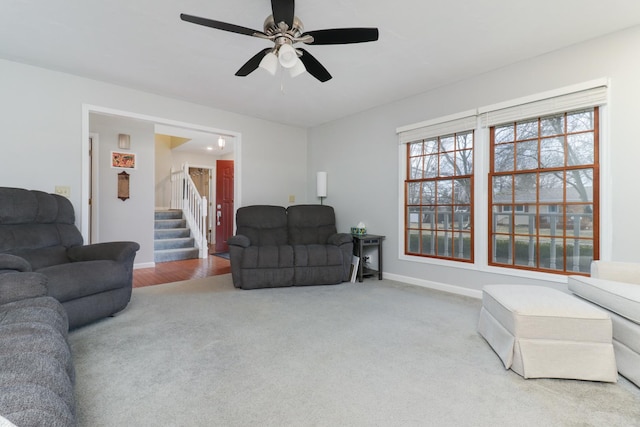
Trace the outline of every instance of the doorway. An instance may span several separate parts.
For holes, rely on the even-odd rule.
[[[229,252],[227,241],[233,234],[234,204],[234,160],[216,160],[216,202],[215,253]]]
[[[95,192],[90,191],[96,186],[102,171],[108,172],[109,165],[98,161],[95,150],[92,157],[89,146],[94,145],[94,150],[99,136],[91,134],[92,115],[107,116],[117,120],[107,132],[109,137],[100,138],[99,145],[104,145],[103,150],[117,149],[117,140],[112,142],[111,133],[116,135],[130,124],[145,122],[156,126],[170,126],[178,129],[195,131],[218,135],[222,134],[227,135],[232,143],[226,145],[233,147],[233,152],[228,154],[228,158],[235,159],[235,167],[239,167],[239,153],[241,142],[241,137],[239,133],[217,128],[213,128],[157,117],[83,104],[82,136],[82,176],[81,199],[85,201],[81,206],[79,222],[79,227],[85,241],[99,242],[104,239],[111,239],[110,233],[99,235],[100,225],[100,219],[113,218],[109,211],[103,215],[102,210],[107,208],[98,205]],[[148,233],[148,226],[131,229],[130,238],[140,242],[142,247],[137,257],[136,268],[149,267],[153,266],[153,233]],[[153,162],[139,162],[136,171],[137,182],[147,181],[150,186],[146,195],[154,192],[154,181],[158,187],[158,179],[154,177],[156,171]],[[153,222],[153,214],[156,202],[147,198],[137,211],[140,214],[136,218],[149,218],[147,224]],[[138,153],[142,160],[141,151],[146,150],[156,150],[153,146],[153,131],[149,134],[138,134],[139,141],[143,141],[147,148],[140,148]],[[235,203],[240,203],[238,175],[235,175],[234,198]],[[152,159],[154,155],[147,152],[145,159]],[[163,167],[158,173],[170,169],[170,167]],[[94,136],[92,145],[89,137]]]

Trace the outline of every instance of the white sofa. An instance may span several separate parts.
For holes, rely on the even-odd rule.
[[[569,276],[568,281],[569,290],[578,296],[607,310],[612,319],[613,329],[613,342],[618,372],[623,376],[640,387],[640,263],[634,263],[595,261],[591,263],[591,277],[577,276]]]

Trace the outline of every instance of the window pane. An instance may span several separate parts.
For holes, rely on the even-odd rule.
[[[439,156],[440,162],[440,169],[439,176],[452,176],[454,173],[454,159],[453,157],[454,153],[443,153]]]
[[[552,237],[562,237],[563,235],[564,211],[561,206],[556,205],[540,205],[539,226],[539,233],[541,236]],[[553,206],[553,209],[550,208]]]
[[[526,174],[519,174],[515,176],[515,199],[514,199],[516,203],[536,203],[537,179],[537,175],[534,173],[530,173]]]
[[[517,143],[516,146],[516,170],[523,170],[538,169],[538,146],[537,141],[526,141],[528,142]]]
[[[512,171],[514,167],[514,148],[513,144],[505,144],[501,145],[496,145],[494,151],[494,166],[495,172],[499,172]]]
[[[424,231],[422,234],[422,254],[431,255],[436,255],[436,234],[432,231]]]
[[[515,230],[515,234],[529,235],[533,235],[537,234],[536,223],[536,216],[535,205],[531,206],[532,207],[527,206],[527,212],[514,212]]]
[[[454,203],[458,205],[467,205],[471,203],[471,178],[465,179],[459,179],[455,180],[454,187]]]
[[[538,120],[533,120],[529,121],[518,122],[516,125],[516,140],[522,140],[536,138],[538,135]]]
[[[407,186],[407,204],[412,205],[416,205],[420,204],[420,193],[421,183],[408,183]]]
[[[567,150],[568,166],[576,165],[593,164],[594,160],[594,133],[582,133],[584,134],[567,135]]]
[[[434,178],[438,176],[438,155],[430,155],[424,157],[424,178]]]
[[[456,166],[455,175],[471,175],[473,172],[473,151],[469,149],[470,150],[463,150],[456,153]]]
[[[457,134],[456,139],[456,149],[458,150],[471,149],[473,148],[473,132],[466,132],[468,133]]]
[[[589,131],[594,129],[594,113],[593,109],[587,111],[573,112],[567,114],[567,132],[569,133],[585,131]]]
[[[539,203],[547,203],[552,202],[563,203],[564,199],[564,195],[563,193],[564,189],[563,172],[552,172],[548,173],[540,173],[540,180],[539,187],[540,185]]]
[[[471,233],[467,232],[461,232],[456,234],[454,238],[453,257],[456,258],[470,260],[471,254]]]
[[[541,136],[545,136],[560,135],[564,134],[564,115],[558,115],[554,116],[546,117],[541,119]]]
[[[536,265],[536,241],[535,237],[531,236],[515,236],[515,247],[514,264],[522,266],[532,267]]]
[[[437,182],[437,204],[439,205],[448,204],[452,204],[452,180],[442,180]]]
[[[415,157],[410,159],[410,168],[409,175],[410,173],[409,179],[418,179],[422,178],[422,163],[424,159],[423,157]]]
[[[541,156],[541,168],[564,167],[564,137],[555,137],[553,138],[546,138],[541,140],[540,156]]]
[[[425,182],[422,182],[422,197],[421,204],[432,204],[436,203],[435,197],[436,191],[436,185],[435,181],[429,181]]]
[[[571,239],[567,245],[567,270],[574,272],[589,273],[591,261],[593,260],[593,240],[577,240]]]
[[[567,178],[566,177],[567,184],[567,202],[593,202],[593,169],[581,169],[579,170],[571,170],[566,172]]]
[[[562,239],[546,238],[539,238],[540,246],[539,250],[540,254],[540,267],[544,269],[563,271],[564,269],[564,252],[563,241]]]
[[[506,142],[513,142],[515,137],[514,132],[514,128],[513,124],[509,124],[502,126],[496,126],[494,131],[495,137],[495,143],[498,144]]]
[[[493,177],[493,203],[512,203],[513,178],[510,174],[509,176],[497,176]]]
[[[453,135],[448,135],[450,136],[445,136],[440,138],[441,150],[443,152],[447,152],[454,151],[455,145],[455,140]]]
[[[409,252],[414,253],[419,253],[420,249],[420,240],[419,242],[420,235],[419,231],[415,230],[408,230],[407,233],[407,248]]]
[[[410,143],[409,145],[410,151],[409,155],[412,156],[418,156],[422,154],[422,150],[423,144],[422,142],[416,142],[414,143]]]
[[[407,209],[407,223],[409,228],[419,228],[420,224],[421,224],[420,219],[420,211],[421,211],[419,207],[411,207]]]
[[[424,142],[424,153],[427,154],[437,154],[439,151],[439,147],[437,139],[431,139]]]

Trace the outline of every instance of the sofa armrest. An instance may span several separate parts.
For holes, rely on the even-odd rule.
[[[15,255],[7,254],[0,254],[0,271],[7,270],[22,272],[31,272],[32,268],[29,262],[23,258]]]
[[[47,277],[43,274],[32,272],[11,272],[0,274],[0,305],[25,299],[38,297],[47,295]]]
[[[333,245],[340,246],[346,243],[353,243],[353,236],[347,233],[338,233],[330,236],[328,240],[328,243]]]
[[[119,262],[124,262],[133,259],[140,247],[138,243],[124,241],[122,242],[110,242],[79,246],[72,247],[68,249],[67,254],[69,258],[72,262],[99,260],[111,260]]]
[[[250,246],[250,241],[248,237],[243,235],[237,235],[230,237],[227,241],[227,245],[237,246],[245,248]]]
[[[626,262],[600,261],[593,261],[591,265],[591,277],[596,278],[628,283],[635,284],[640,284],[640,263]]]

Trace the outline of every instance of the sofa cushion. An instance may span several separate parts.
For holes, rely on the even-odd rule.
[[[281,246],[251,246],[245,249],[244,252],[241,263],[241,268],[245,269],[258,268],[286,268],[294,266],[294,259],[293,248],[288,245],[283,245]]]
[[[4,417],[13,423],[17,426],[32,426],[65,427],[77,425],[74,415],[69,409],[66,403],[56,394],[47,388],[32,384],[22,384],[22,385],[10,387],[4,387],[0,386],[0,411]]]
[[[55,265],[37,270],[48,278],[48,295],[53,297],[62,302],[111,290],[122,288],[124,283],[129,282],[130,273],[123,263],[107,260],[98,260]]]
[[[243,207],[238,209],[236,215],[237,230],[236,234],[243,235],[248,237],[252,246],[278,246],[287,244],[287,216],[285,208],[278,206],[259,205]]]
[[[640,324],[640,285],[594,278],[578,276],[570,276],[568,279],[568,288],[575,294],[583,298],[620,315],[636,323]]]
[[[330,236],[336,234],[335,215],[333,207],[324,205],[296,205],[287,207],[288,225],[288,233],[289,243],[293,245],[322,244],[327,244]]]

